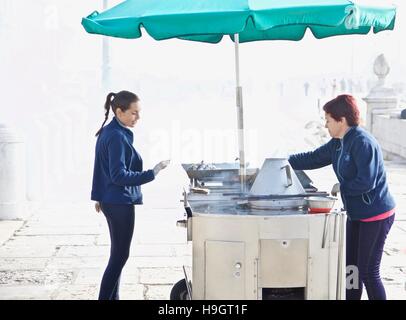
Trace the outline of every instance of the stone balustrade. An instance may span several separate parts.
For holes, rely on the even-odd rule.
[[[390,71],[389,65],[384,55],[380,54],[375,60],[373,69],[375,74],[378,78],[378,82],[376,86],[372,88],[368,95],[363,99],[367,104],[366,129],[373,134],[378,141],[387,160],[402,158],[406,159],[406,134],[406,120],[400,119],[399,99],[394,88],[386,85],[386,78]]]

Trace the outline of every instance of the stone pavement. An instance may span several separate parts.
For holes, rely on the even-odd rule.
[[[34,215],[7,241],[0,248],[0,299],[96,299],[101,278],[109,256],[110,243],[107,225],[103,215],[95,212],[90,202],[82,204],[56,203],[49,204]],[[182,265],[191,265],[191,247],[186,242],[186,230],[176,227],[176,220],[183,218],[183,210],[166,209],[161,211],[139,207],[136,214],[136,227],[130,255],[122,275],[121,299],[169,299],[169,294],[173,284],[184,277]]]
[[[96,299],[102,275],[108,260],[109,250],[109,238],[107,225],[103,215],[96,213],[90,201],[59,202],[53,201],[43,205],[25,221],[0,221],[0,299]],[[186,229],[176,227],[176,220],[183,218],[182,204],[167,207],[147,204],[155,202],[150,200],[136,209],[136,224],[130,257],[123,271],[121,290],[121,299],[169,299],[170,291],[174,283],[183,278],[182,265],[187,266],[188,272],[191,276],[191,243],[186,244]],[[395,223],[388,238],[382,262],[382,275],[387,291],[388,299],[406,299],[406,162],[387,162],[387,169],[391,192],[395,195],[398,205]],[[329,167],[312,172],[310,176],[322,190],[330,190],[336,178]]]

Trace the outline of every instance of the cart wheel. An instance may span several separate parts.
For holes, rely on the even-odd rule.
[[[184,279],[182,279],[178,281],[173,287],[170,294],[170,300],[188,300],[188,293],[187,289],[186,280]]]

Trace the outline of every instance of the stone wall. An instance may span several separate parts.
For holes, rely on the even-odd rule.
[[[406,119],[400,119],[398,114],[389,114],[381,115],[383,114],[373,115],[373,134],[379,142],[382,149],[384,153],[385,159],[390,160],[400,158],[406,159]]]
[[[396,159],[406,159],[406,121],[400,118],[401,109],[399,109],[399,99],[395,90],[391,87],[386,85],[385,80],[390,71],[390,67],[384,55],[380,54],[376,59],[374,63],[373,70],[378,79],[378,84],[369,92],[368,96],[362,99],[367,103],[367,114],[366,129],[373,134],[378,141],[383,151],[385,159],[389,160]]]

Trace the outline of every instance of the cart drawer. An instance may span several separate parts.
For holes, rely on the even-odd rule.
[[[205,299],[245,299],[245,242],[217,241],[207,240],[205,243],[205,254],[206,258],[205,265]]]
[[[307,271],[308,239],[267,240],[260,240],[259,279],[259,286],[262,287],[274,288],[291,287],[306,287]]]

